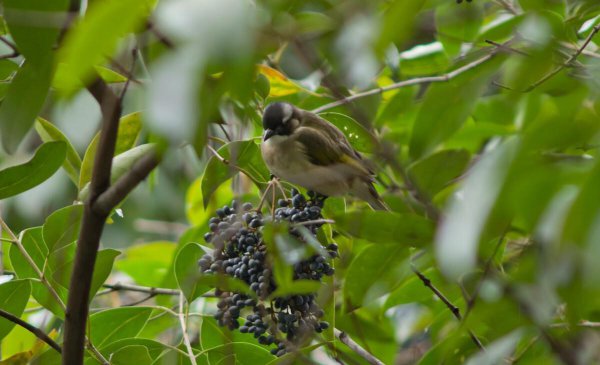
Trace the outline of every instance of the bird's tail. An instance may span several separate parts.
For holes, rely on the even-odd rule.
[[[374,187],[371,182],[365,182],[357,186],[353,189],[356,196],[365,201],[370,205],[372,209],[377,210],[388,211],[392,211],[385,203],[381,198]]]

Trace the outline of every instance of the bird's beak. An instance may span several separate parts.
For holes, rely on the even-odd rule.
[[[266,129],[263,136],[263,141],[266,141],[274,135],[275,135],[275,131],[271,129]]]

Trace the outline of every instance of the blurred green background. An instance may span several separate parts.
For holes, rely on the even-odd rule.
[[[63,168],[35,187],[0,200],[0,214],[14,233],[44,224],[51,213],[81,201],[93,159],[92,140],[100,128],[100,108],[85,86],[100,76],[118,94],[126,89],[123,100],[124,171],[138,158],[131,149],[152,142],[164,152],[161,164],[112,215],[102,237],[102,247],[121,250],[121,255],[108,265],[107,282],[124,281],[146,286],[178,288],[173,267],[177,253],[188,242],[200,242],[215,209],[236,199],[258,203],[269,177],[259,154],[262,109],[272,101],[288,101],[305,110],[316,110],[346,133],[354,147],[375,163],[379,191],[394,213],[376,213],[352,197],[328,199],[325,216],[336,220],[320,237],[339,244],[341,255],[325,306],[335,325],[387,364],[600,363],[600,280],[600,161],[600,98],[600,3],[596,0],[392,0],[386,1],[84,0],[76,20],[69,22],[65,12],[70,4],[62,0],[4,0],[0,31],[0,140],[0,192],[6,180],[6,168],[27,162],[49,137],[47,123],[56,126],[67,138],[81,165],[73,170]],[[176,322],[146,319],[135,338],[151,339],[183,348]],[[363,359],[336,341],[337,353],[325,346],[301,359],[307,363],[334,363],[334,353],[343,364],[365,363]],[[32,296],[24,317],[47,329],[61,329],[60,315]],[[2,360],[32,347],[34,337],[17,328],[2,340]],[[410,269],[424,273],[462,315],[458,321],[446,305]],[[199,351],[215,341],[204,327],[191,319]],[[97,296],[92,306],[118,307],[132,298]],[[196,299],[189,307],[203,316],[215,308],[210,299]],[[3,268],[16,272],[8,254],[10,243],[2,242]],[[247,173],[218,162],[208,145]],[[151,304],[169,307],[175,303],[161,297]],[[349,97],[355,100],[336,107],[328,104]],[[473,333],[487,349],[481,352],[472,339]],[[153,363],[176,363],[151,356]],[[238,364],[246,352],[240,348]]]

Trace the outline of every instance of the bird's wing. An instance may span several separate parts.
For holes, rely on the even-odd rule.
[[[310,112],[304,111],[302,118],[302,125],[308,127],[321,131],[330,139],[335,142],[336,148],[340,150],[354,162],[359,165],[360,169],[370,175],[374,175],[372,167],[367,161],[363,159],[362,155],[352,147],[343,132],[331,123],[315,114]]]
[[[297,129],[293,135],[296,141],[303,145],[304,152],[309,159],[313,164],[322,166],[341,165],[347,166],[356,173],[364,176],[368,176],[372,173],[366,168],[360,156],[351,148],[343,135],[339,138],[333,138],[329,133],[325,132],[321,129],[317,129],[306,126],[304,126]]]

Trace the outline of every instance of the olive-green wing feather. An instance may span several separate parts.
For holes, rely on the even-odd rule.
[[[315,114],[307,111],[303,111],[302,120],[302,126],[315,129],[321,132],[330,140],[335,144],[336,149],[342,151],[343,156],[350,159],[352,163],[358,165],[357,167],[363,172],[370,175],[374,175],[372,167],[368,162],[364,160],[360,153],[355,150],[351,145],[342,131],[340,130],[334,125]]]
[[[311,162],[316,165],[325,166],[340,164],[348,167],[352,170],[361,175],[369,176],[370,172],[365,166],[359,155],[352,148],[348,146],[344,136],[343,139],[334,139],[323,131],[308,127],[300,127],[294,133],[295,140],[303,145],[304,152]]]

